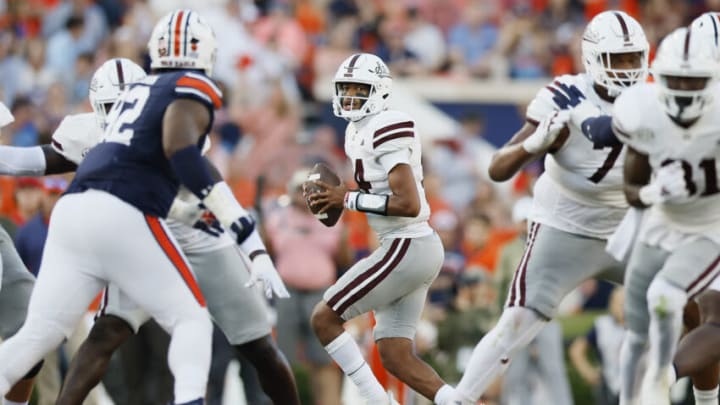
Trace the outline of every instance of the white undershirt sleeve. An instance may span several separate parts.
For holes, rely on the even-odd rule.
[[[40,146],[26,147],[21,147],[0,145],[0,175],[23,176],[41,176],[45,174],[46,166],[45,154]]]

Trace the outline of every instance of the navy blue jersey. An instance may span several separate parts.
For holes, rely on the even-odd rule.
[[[201,102],[207,106],[211,113],[210,126],[213,119],[213,111],[222,105],[222,94],[207,76],[191,71],[178,71],[149,76],[141,82],[132,85],[121,95],[108,116],[108,124],[101,142],[88,153],[79,166],[74,179],[67,192],[72,193],[93,189],[109,192],[147,214],[165,218],[178,191],[179,183],[164,152],[162,144],[162,122],[166,108],[177,98],[190,98]],[[202,147],[205,137],[199,139],[198,147]]]

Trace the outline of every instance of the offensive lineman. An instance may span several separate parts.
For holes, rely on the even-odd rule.
[[[267,280],[273,289],[279,287],[266,278],[272,265],[254,228],[254,221],[237,202],[224,182],[214,181],[199,151],[213,119],[213,111],[221,104],[221,94],[208,78],[216,51],[216,41],[211,28],[192,10],[178,10],[161,19],[154,29],[149,45],[153,65],[159,73],[131,86],[122,95],[110,113],[104,141],[86,154],[67,193],[58,201],[52,218],[40,276],[32,296],[27,319],[18,334],[0,346],[0,392],[6,392],[9,385],[32,366],[32,362],[57,345],[70,331],[94,296],[107,283],[116,285],[133,301],[149,312],[172,336],[167,360],[175,377],[175,404],[203,405],[210,357],[211,325],[202,295],[185,259],[162,220],[166,216],[181,183],[200,198],[253,261],[252,279]]]
[[[623,266],[605,251],[606,241],[625,215],[627,204],[623,192],[621,163],[624,152],[622,147],[604,148],[595,145],[582,135],[577,127],[568,126],[570,133],[567,139],[559,136],[569,117],[568,109],[580,103],[583,98],[605,112],[612,112],[614,99],[633,84],[644,81],[647,75],[649,45],[640,24],[627,14],[619,11],[606,11],[595,16],[585,29],[582,44],[582,55],[586,73],[556,78],[538,93],[528,107],[525,126],[503,147],[494,156],[489,169],[490,177],[496,181],[507,181],[524,166],[545,154],[545,170],[535,185],[530,229],[525,253],[516,271],[505,308],[497,324],[476,346],[451,404],[475,404],[488,386],[506,367],[513,354],[526,345],[536,336],[548,320],[554,317],[559,304],[566,294],[587,278],[600,277],[618,283],[623,281]]]
[[[270,336],[271,329],[262,298],[253,290],[244,290],[248,277],[245,264],[231,239],[224,234],[212,236],[205,232],[191,228],[179,221],[194,222],[203,212],[197,208],[199,201],[183,189],[184,200],[177,200],[171,209],[167,223],[196,274],[201,291],[207,298],[209,310],[238,352],[248,358],[258,371],[258,375],[267,394],[278,404],[299,404],[292,373]],[[94,113],[72,115],[65,118],[53,135],[51,144],[27,148],[0,146],[0,160],[7,162],[0,170],[1,175],[37,175],[52,174],[64,171],[73,164],[79,164],[86,153],[99,142],[102,135],[101,129],[106,126],[107,113],[125,88],[130,84],[141,80],[146,76],[144,71],[128,59],[111,59],[103,64],[93,76],[89,97]],[[109,363],[112,353],[148,319],[148,315],[139,309],[115,287],[111,286],[106,291],[102,309],[88,337],[72,360],[57,402],[60,405],[80,405],[92,387],[98,384]],[[280,390],[270,388],[278,385],[287,388]]]
[[[310,203],[322,212],[333,207],[365,212],[372,227],[382,243],[371,255],[355,264],[325,293],[322,301],[316,305],[310,321],[315,333],[333,359],[356,385],[368,404],[396,404],[391,393],[389,398],[365,361],[357,344],[343,326],[343,322],[374,310],[376,322],[374,335],[383,365],[387,370],[424,397],[441,403],[452,394],[452,388],[444,383],[434,370],[415,355],[413,344],[416,329],[429,287],[439,272],[444,254],[442,243],[427,222],[430,212],[422,184],[421,146],[413,119],[403,112],[387,109],[387,99],[390,95],[392,80],[386,64],[375,55],[363,53],[350,56],[340,66],[333,81],[334,89],[333,106],[334,114],[349,121],[345,135],[345,151],[354,166],[354,177],[360,189],[349,191],[344,184],[335,187],[320,181],[316,183],[324,190],[308,196]]]

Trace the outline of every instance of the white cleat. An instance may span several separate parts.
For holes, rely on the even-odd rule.
[[[640,392],[640,405],[671,405],[670,392],[670,387],[667,370],[663,370],[659,373],[647,370],[643,379]]]

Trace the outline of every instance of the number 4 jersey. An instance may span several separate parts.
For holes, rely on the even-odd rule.
[[[544,161],[545,171],[535,184],[531,220],[548,225],[566,232],[605,239],[612,234],[622,219],[628,206],[623,192],[622,165],[624,154],[623,147],[609,148],[601,148],[596,146],[581,133],[579,128],[569,125],[570,135],[561,148],[553,153],[547,153]],[[601,99],[594,90],[592,78],[585,74],[559,76],[540,90],[528,106],[526,116],[527,121],[537,124],[554,111],[568,108],[566,90],[573,86],[606,114],[612,114],[613,104]]]
[[[613,116],[613,129],[619,139],[638,152],[647,155],[653,171],[666,164],[676,161],[681,162],[690,196],[683,200],[653,205],[648,209],[638,236],[645,243],[670,250],[692,238],[702,235],[720,244],[720,198],[717,175],[717,163],[720,158],[720,104],[716,100],[702,116],[689,128],[680,127],[669,118],[661,104],[658,85],[652,83],[635,86],[625,91],[616,101],[616,107]]]
[[[345,151],[353,166],[355,179],[361,191],[376,194],[388,195],[392,194],[389,183],[388,174],[395,165],[402,163],[410,165],[413,173],[420,200],[420,214],[416,217],[401,217],[367,214],[369,224],[381,239],[419,237],[431,234],[432,230],[427,222],[430,214],[430,210],[422,184],[423,172],[421,161],[421,144],[412,119],[403,112],[390,110],[379,113],[348,124],[345,135]]]
[[[222,105],[221,92],[208,77],[202,74],[188,71],[178,71],[149,76],[142,81],[131,85],[120,97],[113,107],[108,117],[108,125],[99,144],[89,151],[78,168],[75,177],[67,192],[72,193],[92,189],[106,191],[134,206],[144,213],[162,218],[166,217],[172,202],[178,191],[179,183],[165,154],[162,143],[162,124],[165,111],[174,100],[181,98],[190,98],[206,105],[212,116],[206,134],[212,124],[213,111]],[[206,137],[202,135],[198,142],[200,148]]]

